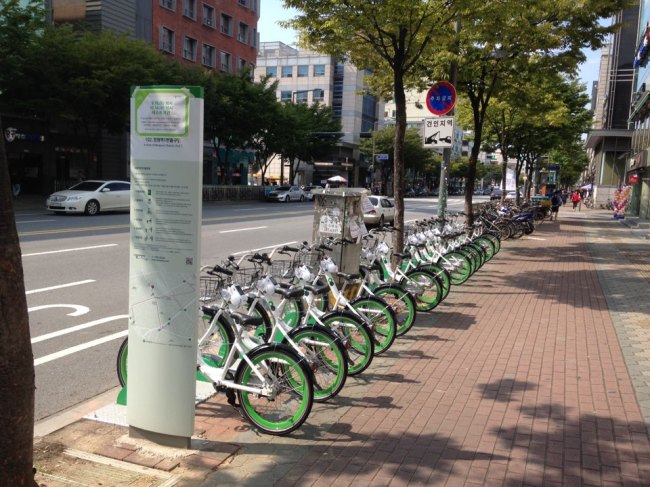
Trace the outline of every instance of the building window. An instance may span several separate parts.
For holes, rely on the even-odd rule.
[[[283,102],[291,102],[292,96],[292,92],[290,91],[283,91],[285,90],[281,91],[281,96],[280,101]]]
[[[297,68],[297,76],[300,77],[307,77],[308,75],[308,70],[309,66],[307,65],[299,65]]]
[[[238,4],[241,6],[246,7],[248,7],[248,0],[238,0]]]
[[[309,91],[307,90],[303,90],[295,92],[295,97],[296,103],[307,103],[308,101],[308,95]]]
[[[238,41],[242,42],[243,43],[248,43],[249,29],[248,25],[242,22],[239,23],[238,37]]]
[[[176,4],[176,0],[160,0],[160,5],[165,8],[175,11]]]
[[[194,20],[196,20],[196,0],[183,0],[183,15]]]
[[[283,66],[281,70],[281,77],[284,78],[291,78],[292,76],[292,66]]]
[[[215,26],[215,10],[213,7],[203,4],[202,11],[203,9],[203,24],[210,27],[214,28]]]
[[[253,29],[251,39],[251,46],[256,47],[257,47],[257,33],[256,29]]]
[[[197,40],[193,39],[189,37],[184,37],[183,48],[183,58],[194,62],[196,61],[197,49]]]
[[[240,71],[246,68],[247,64],[245,59],[239,58],[238,61],[238,70],[240,70]]]
[[[221,71],[226,72],[230,72],[231,70],[231,54],[226,52],[222,51],[220,57],[220,67]]]
[[[324,64],[320,64],[318,65],[314,65],[313,68],[313,75],[314,77],[325,76],[325,66]]]
[[[277,66],[267,66],[266,69],[266,75],[269,76],[277,78]]]
[[[322,101],[324,100],[324,90],[322,89],[314,89],[313,92],[313,102]]]
[[[215,60],[216,52],[215,47],[207,44],[203,44],[202,57],[202,64],[208,67],[214,68],[215,64]]]
[[[221,16],[221,31],[222,33],[230,36],[232,35],[233,21],[232,17],[228,15],[222,13]]]
[[[175,32],[165,27],[161,27],[160,32],[160,46],[159,46],[161,50],[170,53],[175,53]]]

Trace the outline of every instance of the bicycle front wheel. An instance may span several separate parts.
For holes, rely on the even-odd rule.
[[[355,299],[350,303],[354,309],[362,315],[368,322],[374,334],[376,340],[374,354],[379,355],[388,350],[394,342],[397,332],[397,328],[395,315],[392,309],[382,298],[375,296],[365,296]]]
[[[242,413],[248,420],[265,433],[273,435],[285,435],[300,427],[308,417],[313,404],[313,384],[310,372],[301,358],[290,349],[280,344],[266,344],[254,349],[247,355],[253,365],[242,359],[236,374],[235,383],[248,388],[261,389],[263,393],[252,392],[239,389],[237,391]]]
[[[319,325],[308,325],[291,331],[289,335],[299,349],[301,354],[306,358],[313,372],[314,384],[314,401],[322,402],[336,396],[342,389],[347,379],[348,369],[345,350],[339,338],[326,328]]]
[[[376,288],[373,292],[376,296],[384,300],[394,311],[396,320],[396,332],[397,336],[403,335],[410,330],[414,323],[417,312],[415,299],[401,286],[397,284],[386,284]]]
[[[416,269],[408,272],[401,282],[401,283],[414,297],[416,301],[416,307],[418,311],[429,311],[435,308],[441,302],[442,294],[442,285],[437,277],[427,270],[423,269]]]

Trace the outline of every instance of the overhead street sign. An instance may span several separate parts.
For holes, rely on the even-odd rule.
[[[427,107],[431,113],[438,116],[445,115],[453,109],[455,105],[457,96],[455,88],[450,82],[442,81],[434,84],[429,90],[427,94],[426,101]]]
[[[376,154],[375,157],[376,160],[389,160],[389,155],[387,154]]]
[[[448,148],[452,147],[454,131],[454,117],[437,117],[435,118],[428,118],[424,119],[423,146],[426,148]]]

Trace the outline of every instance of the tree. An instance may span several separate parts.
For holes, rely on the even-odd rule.
[[[379,2],[360,0],[285,0],[285,7],[297,9],[298,15],[284,24],[298,30],[301,44],[319,51],[348,59],[357,67],[371,71],[368,82],[375,92],[386,97],[394,97],[396,106],[396,125],[393,161],[395,208],[396,206],[394,250],[399,253],[403,248],[404,230],[404,143],[406,131],[406,105],[405,90],[414,87],[423,87],[424,78],[433,71],[436,76],[447,71],[440,53],[446,46],[452,30],[450,22],[456,15],[458,2],[439,0],[386,0]]]
[[[22,60],[19,70],[23,78],[13,77],[2,94],[5,105],[9,105],[22,114],[37,116],[56,124],[65,124],[84,135],[88,148],[86,174],[101,177],[103,171],[100,146],[104,130],[114,134],[123,133],[129,121],[130,87],[135,85],[176,84],[198,79],[199,71],[181,68],[179,64],[164,57],[147,43],[111,33],[77,32],[70,26],[47,26],[40,30],[30,50]]]
[[[616,26],[603,26],[598,22],[602,18],[609,17],[626,6],[628,0],[595,0],[587,2],[576,2],[572,0],[542,0],[531,3],[525,0],[503,0],[498,2],[471,1],[467,7],[462,9],[460,17],[462,26],[458,39],[458,75],[457,88],[467,97],[471,107],[473,119],[474,145],[470,156],[469,175],[465,196],[465,207],[468,223],[473,223],[472,195],[474,188],[476,166],[482,141],[487,109],[493,96],[531,71],[543,70],[574,75],[578,65],[584,58],[581,49],[588,46],[594,48],[601,47],[607,34],[614,30]]]
[[[418,130],[412,129],[407,129],[405,134],[404,145],[404,166],[406,171],[419,172],[425,174],[425,179],[430,181],[436,178],[439,172],[440,157],[429,149],[423,147],[422,138]],[[369,138],[361,138],[360,150],[368,160],[372,160],[373,150],[375,154],[389,154],[389,163],[393,162],[396,127],[390,126],[371,133]],[[373,166],[384,173],[383,161],[373,161]],[[385,174],[383,174],[382,181],[386,181]]]
[[[206,80],[205,103],[205,137],[212,141],[219,163],[225,166],[227,179],[226,184],[232,184],[229,156],[233,150],[251,148],[260,144],[259,135],[275,122],[269,117],[277,113],[276,106],[277,102],[275,92],[276,84],[269,84],[268,78],[255,82],[251,79],[250,70],[242,70],[236,74],[211,72]],[[220,146],[224,151],[223,160],[219,150]]]
[[[20,486],[34,486],[33,459],[34,393],[35,387],[34,368],[20,247],[16,228],[2,125],[0,119],[0,276],[0,376],[0,466],[0,475],[3,485]],[[0,3],[0,97],[17,79],[22,80],[22,61],[25,55],[31,51],[36,40],[36,32],[42,27],[45,16],[40,2],[31,1],[23,8],[17,0],[9,0]]]
[[[282,159],[288,161],[290,169],[289,182],[293,185],[295,174],[299,168],[301,161],[312,162],[317,159],[327,157],[331,152],[342,135],[340,122],[334,118],[331,108],[319,104],[309,105],[302,103],[281,103],[280,116],[278,122],[279,148],[279,152]]]

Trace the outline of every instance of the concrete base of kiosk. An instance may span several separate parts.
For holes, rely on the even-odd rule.
[[[183,449],[190,449],[191,445],[191,438],[187,437],[175,436],[144,430],[133,426],[129,426],[129,437],[136,439],[142,439],[164,446]]]

